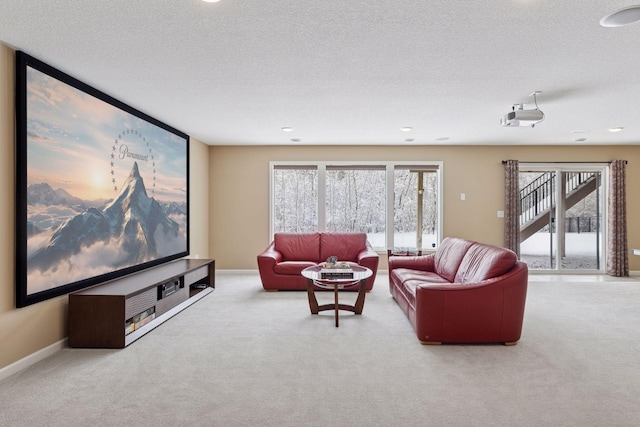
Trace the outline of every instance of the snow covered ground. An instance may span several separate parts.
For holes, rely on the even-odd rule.
[[[601,255],[598,267],[597,250],[597,233],[566,233],[566,252],[561,265],[563,270],[596,270],[601,269],[604,265],[604,260]],[[548,233],[541,232],[535,234],[521,244],[521,259],[528,264],[529,268],[533,270],[546,269],[551,269],[556,267],[551,265],[550,253],[556,254],[556,248],[550,246],[552,235]],[[604,243],[600,234],[599,244],[601,248]]]

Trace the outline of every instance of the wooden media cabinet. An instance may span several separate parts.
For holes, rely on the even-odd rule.
[[[213,291],[215,287],[215,259],[180,259],[119,278],[69,295],[68,326],[68,347],[109,348],[123,348]]]

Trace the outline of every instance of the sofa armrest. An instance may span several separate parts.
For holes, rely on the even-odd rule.
[[[357,259],[357,263],[361,265],[366,258],[375,258],[376,260],[376,264],[379,257],[378,255],[368,241],[367,240],[366,247],[358,254]]]
[[[430,284],[420,284],[416,289],[415,307],[416,317],[416,333],[422,341],[441,341],[455,337],[461,337],[457,342],[472,341],[476,337],[482,337],[481,342],[514,342],[519,339],[522,327],[527,289],[528,271],[526,264],[519,261],[512,270],[504,275],[472,283]]]
[[[257,256],[259,269],[266,268],[273,268],[274,265],[282,261],[283,257],[281,253],[275,249],[275,242],[272,242],[267,249],[261,253]]]
[[[413,256],[390,256],[388,259],[388,266],[389,272],[396,268],[404,268],[421,271],[434,272],[435,270],[435,254],[427,254],[429,255]]]

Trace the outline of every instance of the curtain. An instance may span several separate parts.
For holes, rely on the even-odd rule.
[[[608,275],[619,277],[624,277],[629,275],[627,239],[626,212],[626,195],[625,172],[626,161],[622,160],[613,160],[610,165],[609,193],[607,230],[608,234],[606,271]]]
[[[519,162],[515,160],[502,161],[505,166],[505,193],[504,232],[504,246],[516,253],[519,260],[520,256],[520,226],[519,222],[520,208],[519,181]]]

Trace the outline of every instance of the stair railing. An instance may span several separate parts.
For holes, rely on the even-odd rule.
[[[520,224],[521,226],[535,219],[541,214],[549,211],[555,204],[555,173],[545,172],[520,190]],[[584,184],[596,175],[592,172],[572,172],[565,174],[565,184],[566,194],[569,194]]]
[[[548,172],[540,175],[540,176],[520,190],[520,224],[523,225],[534,219],[541,213],[547,211],[554,203],[555,174]]]

